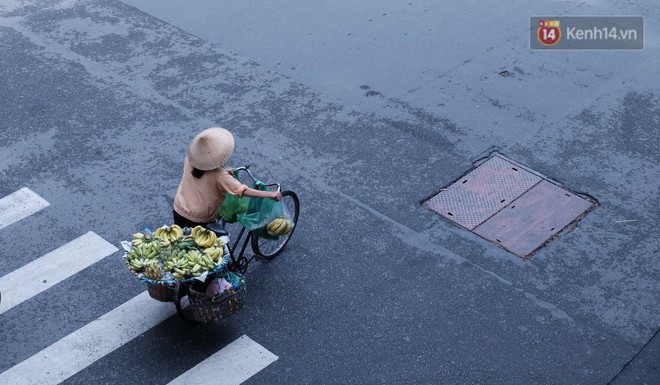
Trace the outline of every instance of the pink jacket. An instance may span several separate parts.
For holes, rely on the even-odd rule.
[[[218,211],[224,201],[226,193],[240,197],[248,187],[237,180],[226,170],[222,167],[211,171],[205,171],[201,178],[198,179],[192,176],[192,168],[186,156],[184,162],[183,175],[176,194],[173,207],[175,211],[184,217],[192,221],[202,223],[214,222],[216,218]]]

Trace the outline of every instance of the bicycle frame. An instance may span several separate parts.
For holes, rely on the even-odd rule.
[[[261,237],[248,230],[239,223],[240,229],[233,242],[229,239],[229,233],[225,227],[226,222],[223,220],[206,225],[207,230],[213,231],[219,236],[228,248],[229,256],[228,270],[239,274],[244,275],[249,265],[255,258],[261,261],[268,261],[272,260],[286,243],[292,234],[292,229],[283,244],[282,243],[274,254],[262,254],[258,247],[255,248],[256,243]],[[190,289],[198,282],[190,281],[177,283],[174,288],[173,301],[180,317],[189,322],[208,322],[206,314],[200,316],[204,320],[200,321],[193,316],[187,315],[184,310],[181,303],[181,298],[190,298]],[[233,173],[246,172],[255,185],[270,187],[276,187],[277,191],[281,192],[281,187],[279,183],[267,184],[255,178],[249,169],[249,165],[233,169]],[[299,202],[297,196],[291,191],[284,191],[283,196],[291,197],[295,205],[294,226],[297,221]],[[252,241],[253,255],[249,258],[244,255],[249,242]],[[205,284],[214,277],[207,276]],[[207,317],[216,317],[215,312],[214,315]],[[243,298],[245,292],[243,287]]]
[[[245,251],[250,240],[252,236],[252,232],[250,230],[247,234],[240,249],[240,253],[236,257],[236,250],[245,233],[246,229],[242,227],[233,245],[228,244],[230,260],[230,264],[229,269],[236,272],[237,271],[244,274],[249,264],[255,257],[254,254],[252,257],[248,258],[244,256]]]

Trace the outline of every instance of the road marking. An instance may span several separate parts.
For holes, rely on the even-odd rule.
[[[45,385],[58,384],[145,332],[176,313],[175,307],[170,303],[165,303],[153,300],[146,291],[51,345],[34,355],[0,374],[0,384],[24,385]]]
[[[211,383],[216,383],[224,385],[238,385],[245,381],[278,359],[278,357],[248,337],[243,335],[210,357],[172,381],[167,385],[205,385]]]
[[[11,194],[0,199],[0,229],[8,226],[50,205],[48,202],[28,188],[25,187]]]
[[[2,293],[2,300],[0,304],[0,314],[44,291],[96,262],[117,251],[118,248],[91,231],[14,271],[0,278],[0,293]]]

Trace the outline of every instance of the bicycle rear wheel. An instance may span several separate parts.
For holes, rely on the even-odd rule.
[[[251,239],[251,245],[253,252],[257,255],[258,259],[271,260],[281,253],[283,249],[288,242],[295,231],[299,214],[299,208],[300,206],[298,196],[292,191],[283,191],[281,200],[292,217],[293,227],[289,233],[279,237],[276,239],[270,239],[257,236],[259,235],[252,234]]]

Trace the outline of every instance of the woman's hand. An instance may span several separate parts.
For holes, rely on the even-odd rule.
[[[276,192],[272,192],[272,194],[271,198],[275,200],[275,201],[279,201],[282,197],[282,193],[278,191]]]

